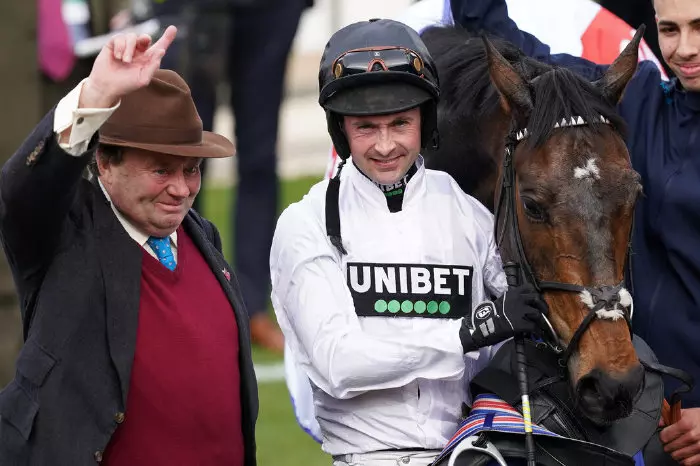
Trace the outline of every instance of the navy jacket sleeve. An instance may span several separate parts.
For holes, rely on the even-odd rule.
[[[62,232],[86,165],[90,160],[95,146],[94,141],[86,154],[76,157],[69,155],[59,146],[53,131],[54,110],[46,115],[11,158],[5,163],[0,174],[0,237],[17,285],[23,312],[25,301],[32,290],[38,286],[60,243]]]
[[[527,55],[543,62],[570,68],[591,81],[599,79],[607,69],[607,65],[598,65],[583,58],[565,54],[551,54],[549,46],[541,42],[535,37],[527,32],[521,31],[513,20],[509,18],[505,0],[451,0],[451,7],[455,23],[473,32],[483,31],[489,34],[497,36],[509,41],[516,45]]]

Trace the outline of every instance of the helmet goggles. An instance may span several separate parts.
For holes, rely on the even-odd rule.
[[[413,74],[420,78],[424,78],[423,70],[424,66],[422,58],[414,51],[410,49],[402,47],[370,47],[350,50],[342,54],[332,64],[333,74],[336,79],[363,73],[374,71],[392,71],[405,72]]]

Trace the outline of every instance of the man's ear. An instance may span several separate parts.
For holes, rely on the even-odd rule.
[[[104,155],[102,149],[98,147],[95,153],[95,165],[97,169],[97,176],[103,175],[108,168],[109,164],[108,159]]]

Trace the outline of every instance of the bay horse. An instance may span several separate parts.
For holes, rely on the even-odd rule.
[[[598,82],[590,83],[572,71],[530,59],[506,41],[476,37],[459,27],[433,27],[421,34],[437,65],[442,97],[438,109],[440,149],[423,151],[427,167],[450,173],[464,191],[477,199],[494,213],[497,240],[506,273],[516,282],[528,282],[542,292],[550,308],[549,321],[551,332],[546,351],[539,356],[561,366],[561,379],[568,382],[573,410],[585,419],[588,432],[614,430],[615,426],[631,416],[641,393],[653,383],[644,368],[659,367],[652,361],[641,361],[636,349],[645,348],[645,358],[654,358],[646,345],[633,343],[631,324],[633,302],[624,282],[635,203],[642,192],[639,175],[632,167],[624,139],[626,127],[615,109],[635,71],[643,27]],[[658,438],[657,417],[642,434],[641,445]],[[656,388],[650,417],[660,413],[664,393]],[[661,451],[656,458],[671,459]],[[605,435],[595,438],[605,443]]]

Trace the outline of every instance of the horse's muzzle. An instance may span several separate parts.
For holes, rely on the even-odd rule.
[[[579,380],[576,386],[576,400],[579,411],[596,424],[602,426],[608,425],[617,420],[626,417],[631,414],[636,398],[642,389],[644,377],[644,368],[639,364],[623,374],[611,375],[596,368]]]

